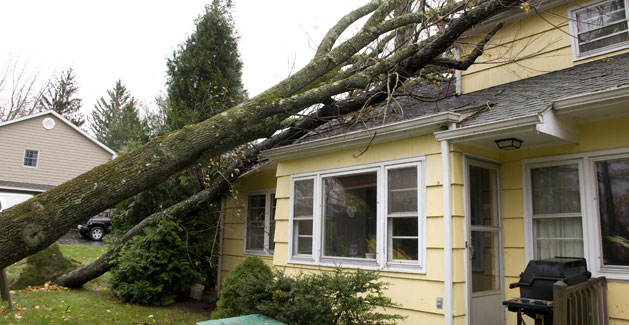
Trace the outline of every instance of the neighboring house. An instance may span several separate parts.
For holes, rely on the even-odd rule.
[[[46,190],[73,178],[87,171],[116,157],[115,152],[96,140],[54,111],[46,111],[40,113],[0,123],[0,210],[6,209]]]
[[[557,256],[584,256],[593,275],[608,278],[608,309],[611,323],[629,323],[629,168],[629,67],[628,0],[586,2],[552,1],[526,14],[521,8],[501,15],[510,19],[493,40],[478,64],[457,76],[460,95],[435,102],[400,99],[403,115],[391,110],[384,125],[299,140],[301,142],[263,152],[272,162],[236,181],[237,197],[226,197],[221,255],[221,279],[247,255],[257,255],[273,266],[283,267],[289,272],[330,270],[334,266],[379,270],[383,281],[390,283],[387,295],[402,306],[387,311],[408,315],[408,324],[515,324],[515,313],[506,312],[500,302],[519,295],[518,289],[508,289],[508,283],[515,283],[529,260]],[[468,33],[466,43],[471,44],[494,24],[489,22]]]

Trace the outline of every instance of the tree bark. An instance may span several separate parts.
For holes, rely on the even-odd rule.
[[[112,206],[122,200],[158,184],[171,175],[191,164],[204,152],[213,156],[218,155],[242,144],[272,135],[280,127],[283,120],[314,104],[325,102],[332,96],[368,86],[374,77],[388,71],[406,59],[411,58],[405,66],[407,74],[419,70],[449,47],[465,30],[520,1],[516,0],[489,0],[466,12],[452,22],[440,35],[420,49],[413,45],[378,63],[345,79],[304,90],[308,86],[346,62],[355,54],[383,34],[407,24],[418,23],[426,19],[423,15],[414,13],[390,19],[384,19],[400,1],[382,1],[365,25],[356,35],[325,54],[314,59],[302,69],[263,93],[231,109],[202,122],[153,140],[140,148],[83,174],[18,205],[0,212],[0,252],[0,268],[4,268],[50,245],[78,223]]]
[[[379,87],[342,101],[329,103],[308,116],[304,117],[286,130],[264,141],[248,151],[244,156],[237,159],[221,172],[224,177],[219,177],[213,182],[211,187],[203,190],[195,195],[164,210],[146,218],[124,234],[116,246],[112,248],[96,260],[57,278],[56,283],[65,287],[77,288],[109,271],[113,266],[113,256],[125,243],[136,235],[141,234],[144,228],[155,225],[158,218],[167,216],[184,217],[195,213],[211,202],[223,195],[230,183],[234,182],[241,174],[249,170],[259,162],[258,158],[261,151],[285,144],[299,138],[317,127],[326,123],[329,119],[345,115],[365,107],[368,103],[373,104],[383,101],[390,95],[385,88],[386,84],[382,83]],[[482,53],[486,44],[503,24],[498,24],[482,41],[478,43],[473,52],[462,62],[451,60],[445,62],[441,59],[436,59],[430,63],[463,69],[467,69]]]
[[[222,196],[228,188],[238,177],[259,163],[258,157],[260,152],[277,146],[298,138],[326,122],[328,118],[346,114],[361,108],[370,100],[380,100],[384,94],[379,87],[367,93],[339,102],[335,102],[324,106],[309,116],[303,118],[287,130],[271,137],[248,151],[244,156],[237,159],[228,165],[221,173],[224,177],[218,177],[212,182],[211,186],[184,200],[168,208],[147,217],[124,234],[114,247],[110,249],[97,259],[91,262],[57,278],[55,282],[63,287],[77,288],[109,271],[113,266],[112,261],[114,256],[123,245],[136,235],[141,234],[146,227],[154,226],[159,218],[170,216],[176,218],[189,216],[206,207],[206,205]]]

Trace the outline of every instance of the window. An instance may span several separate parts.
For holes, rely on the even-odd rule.
[[[26,167],[37,167],[38,155],[38,151],[36,150],[25,149],[23,162],[23,166]]]
[[[340,265],[345,264],[378,268],[412,268],[416,271],[421,271],[423,256],[423,222],[422,213],[421,160],[410,160],[384,164],[368,165],[358,168],[335,170],[307,175],[294,176],[292,183],[291,208],[291,261],[328,265]]]
[[[534,257],[538,259],[549,258],[559,256],[583,257],[583,236],[582,227],[579,170],[578,163],[569,163],[560,165],[532,168],[530,171],[532,194]]]
[[[629,149],[620,149],[576,154],[567,156],[566,160],[555,160],[563,157],[553,157],[554,162],[545,162],[541,159],[532,159],[525,166],[527,174],[527,242],[527,259],[548,258],[558,256],[586,257],[589,269],[597,276],[605,276],[616,279],[629,280]]]
[[[581,6],[570,11],[571,21],[571,31],[573,47],[575,54],[575,59],[612,51],[620,48],[629,46],[628,9],[627,0],[612,0],[608,1],[600,1],[591,3],[591,5]]]
[[[418,198],[418,171],[416,166],[400,168],[393,168],[387,169],[387,196],[387,209],[388,247],[388,256],[390,261],[401,261],[412,260],[417,261],[419,253]]]
[[[245,250],[250,253],[259,254],[272,254],[274,248],[275,214],[276,202],[275,195],[272,191],[267,191],[262,193],[253,193],[247,196],[247,206]]]
[[[594,161],[598,207],[597,208],[601,234],[601,247],[602,263],[603,267],[608,266],[629,266],[629,158],[623,158],[619,159]]]

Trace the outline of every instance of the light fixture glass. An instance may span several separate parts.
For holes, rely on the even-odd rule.
[[[507,138],[503,139],[495,140],[495,142],[499,149],[504,150],[516,150],[520,148],[523,142],[522,140],[515,138]]]

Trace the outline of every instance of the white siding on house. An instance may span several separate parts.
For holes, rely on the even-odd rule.
[[[0,127],[0,180],[6,181],[53,185],[57,185],[112,159],[112,154],[101,147],[70,126],[51,114],[47,114]],[[25,148],[39,151],[37,167],[24,167],[23,163]],[[42,127],[42,121],[46,118],[51,118],[55,120],[55,127],[49,130]]]
[[[27,200],[33,196],[32,194],[28,194],[12,193],[8,192],[0,191],[0,211],[1,211],[15,205]]]

